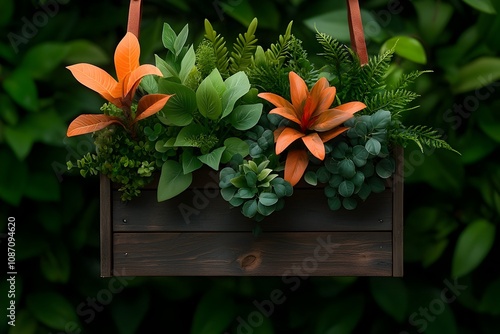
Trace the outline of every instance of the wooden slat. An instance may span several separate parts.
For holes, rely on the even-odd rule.
[[[396,170],[393,179],[393,237],[392,241],[393,245],[393,277],[403,277],[403,272],[404,259],[403,238],[404,227],[403,220],[404,214],[403,210],[404,204],[404,152],[402,147],[396,147],[395,150]]]
[[[173,199],[164,202],[158,203],[156,199],[156,190],[144,190],[140,196],[129,203],[125,203],[121,201],[118,193],[114,193],[113,208],[113,225],[114,231],[138,232],[143,231],[194,231],[251,231],[255,225],[254,221],[243,216],[239,208],[232,208],[219,194],[219,189],[203,189],[197,190],[188,190]],[[392,229],[392,194],[391,189],[379,194],[372,194],[366,202],[362,203],[354,210],[346,210],[330,211],[322,189],[308,189],[296,189],[291,197],[286,198],[285,209],[274,213],[270,216],[265,218],[261,225],[265,231],[388,231]]]
[[[112,277],[112,224],[111,211],[112,213],[111,204],[112,201],[111,196],[111,190],[109,178],[101,174],[100,179],[100,241],[101,263],[101,277]]]
[[[284,281],[293,281],[295,276],[392,276],[392,232],[313,232],[301,233],[273,232],[265,233],[256,238],[245,232],[240,233],[114,233],[114,261],[115,273],[126,276],[282,276]]]

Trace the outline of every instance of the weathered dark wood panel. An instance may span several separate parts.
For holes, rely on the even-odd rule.
[[[109,180],[106,176],[102,175],[100,177],[100,245],[101,267],[101,277],[108,277],[112,276],[112,226],[112,198],[112,194]]]
[[[219,189],[203,190],[196,190],[190,189],[172,199],[158,204],[155,190],[144,190],[140,196],[129,203],[122,202],[118,193],[113,192],[113,231],[133,232],[148,231],[177,231],[251,231],[255,225],[254,221],[243,216],[239,208],[232,208],[219,194]],[[261,225],[266,232],[271,231],[388,231],[392,229],[392,191],[389,189],[379,194],[373,194],[355,210],[350,211],[346,210],[330,211],[322,189],[295,189],[293,196],[286,198],[285,209],[274,213],[265,219]]]
[[[114,271],[124,276],[248,276],[279,276],[286,277],[306,275],[313,276],[392,276],[392,232],[309,232],[305,233],[269,232],[256,237],[246,232],[241,233],[114,233]]]

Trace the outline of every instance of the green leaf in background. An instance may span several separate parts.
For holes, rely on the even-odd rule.
[[[304,24],[310,29],[315,32],[317,31],[328,34],[337,40],[343,42],[350,42],[350,35],[348,21],[348,17],[345,9],[328,12],[305,20],[304,19]],[[379,39],[382,29],[377,21],[370,12],[363,9],[361,9],[361,14],[363,23],[365,30],[365,40],[375,40]],[[369,31],[367,28],[367,24],[371,25]]]
[[[15,102],[25,109],[32,112],[38,111],[39,107],[38,95],[38,91],[35,83],[33,79],[31,73],[27,72],[21,66],[3,81],[3,86],[5,90]]]
[[[131,293],[131,291],[116,296],[116,301],[115,299],[111,306],[111,314],[118,330],[118,334],[133,334],[138,332],[139,327],[143,321],[143,320],[149,309],[150,295],[147,290],[141,289],[139,292]]]
[[[467,274],[476,268],[488,254],[495,240],[495,225],[484,219],[477,219],[468,225],[462,232],[458,238],[452,261],[452,276],[458,278]]]
[[[485,290],[481,299],[479,307],[479,311],[483,313],[492,314],[490,315],[496,316],[500,315],[500,303],[498,302],[500,299],[500,279],[496,279],[496,280],[490,283]]]
[[[15,106],[9,97],[5,94],[0,94],[0,119],[3,119],[4,122],[9,125],[16,125],[19,119],[19,115],[18,114]]]
[[[27,305],[28,309],[34,316],[37,320],[52,329],[63,331],[65,331],[67,324],[70,323],[79,324],[79,319],[75,311],[75,307],[63,296],[56,292],[48,291],[46,292],[36,292],[28,295],[27,300]]]
[[[354,292],[347,297],[337,298],[331,301],[327,306],[323,308],[316,321],[314,333],[317,334],[333,333],[338,334],[348,334],[353,333],[353,331],[357,325],[363,313],[364,303],[364,299],[363,295]]]
[[[56,176],[56,175],[46,173],[42,172],[31,172],[29,176],[27,184],[25,190],[25,196],[37,201],[56,201],[60,200],[60,185]]]
[[[34,47],[29,49],[22,61],[20,67],[21,68],[28,73],[35,79],[40,79],[44,78],[53,72],[53,70],[59,67],[62,62],[67,56],[69,50],[68,46],[62,43],[55,43],[50,42],[46,43],[40,44]]]
[[[459,69],[457,73],[450,79],[452,85],[452,89],[455,94],[463,93],[486,86],[500,79],[500,57],[480,57]]]
[[[487,14],[496,14],[496,11],[492,4],[491,0],[464,0],[462,1],[466,3],[472,7]]]
[[[7,24],[10,20],[14,11],[14,0],[3,0],[2,3],[2,9],[0,12],[0,26]]]
[[[256,125],[262,113],[263,104],[257,103],[258,104],[241,105],[235,108],[233,112],[230,114],[229,119],[230,123],[232,124],[234,128],[244,131],[249,129]]]
[[[377,303],[387,314],[391,315],[394,319],[400,323],[403,323],[406,317],[408,309],[408,295],[406,287],[403,281],[398,278],[382,278],[374,277],[370,279],[370,287],[372,295]]]
[[[40,260],[40,267],[43,274],[46,279],[51,282],[60,283],[66,283],[69,279],[71,270],[70,257],[66,246],[61,244],[54,245],[43,254]]]
[[[496,102],[491,108],[479,108],[476,114],[478,118],[478,123],[482,131],[486,134],[498,144],[500,141],[500,102]]]
[[[20,203],[22,197],[27,183],[28,175],[28,169],[26,164],[20,161],[8,150],[4,148],[0,148],[0,160],[2,163],[2,168],[0,168],[0,198],[11,205],[16,206]]]
[[[66,43],[67,51],[64,60],[67,64],[85,63],[89,63],[95,65],[102,65],[106,64],[110,62],[110,58],[108,54],[98,45],[87,40],[75,40],[70,42]]]
[[[223,290],[214,288],[205,293],[199,302],[194,313],[191,330],[191,334],[201,334],[224,333],[233,320],[236,316],[236,309],[235,304],[232,298],[226,294]],[[213,306],[217,304],[217,308]]]
[[[453,6],[446,2],[437,2],[433,0],[423,0],[421,1],[417,1],[411,2],[415,7],[418,17],[419,29],[425,41],[430,44],[434,44],[437,40],[443,36],[443,32],[453,14]]]
[[[423,64],[427,64],[427,59],[425,50],[420,42],[416,39],[412,37],[404,36],[395,36],[385,42],[382,46],[380,52],[383,53],[389,50],[394,48],[395,53],[400,56],[416,63]]]
[[[242,24],[246,28],[255,17],[254,11],[248,0],[239,0],[232,2],[222,2],[222,1],[214,3],[215,8],[218,16],[221,21],[224,21],[226,14]]]
[[[161,173],[158,185],[157,196],[158,202],[164,201],[174,197],[181,193],[189,187],[192,182],[192,173],[184,174],[182,166],[178,161],[167,160],[162,166]]]

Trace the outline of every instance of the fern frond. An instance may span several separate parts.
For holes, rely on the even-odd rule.
[[[255,51],[256,47],[257,40],[255,34],[258,22],[256,18],[254,18],[251,23],[250,23],[246,33],[239,35],[236,41],[233,46],[233,51],[231,52],[230,63],[230,75],[246,69],[251,63],[252,57]]]
[[[460,154],[460,153],[451,147],[445,140],[441,138],[441,134],[436,130],[427,126],[423,125],[417,125],[415,126],[410,126],[400,129],[394,133],[392,135],[396,141],[405,146],[411,141],[415,142],[422,152],[424,151],[424,146],[431,148],[441,148]]]
[[[419,77],[423,74],[426,73],[431,73],[434,71],[430,70],[426,70],[422,71],[416,70],[409,73],[404,73],[398,81],[393,88],[396,89],[401,89],[406,88],[413,83]]]
[[[407,108],[407,105],[414,100],[419,96],[417,93],[403,89],[397,89],[395,90],[383,90],[376,93],[372,96],[368,97],[365,101],[369,113],[375,112],[381,109],[390,110],[393,117],[396,117],[403,111],[411,109],[412,108]]]
[[[276,66],[281,67],[287,57],[288,53],[288,48],[291,37],[291,30],[293,22],[292,20],[288,25],[284,35],[279,35],[278,42],[271,44],[269,48],[266,52],[266,57],[267,61],[271,64],[278,65]]]
[[[205,38],[209,40],[212,45],[216,59],[216,64],[217,68],[221,74],[227,74],[229,65],[229,60],[228,51],[226,46],[226,42],[223,37],[214,30],[210,22],[206,18],[204,22],[205,28]]]

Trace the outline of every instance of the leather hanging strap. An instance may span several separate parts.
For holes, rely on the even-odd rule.
[[[140,25],[141,21],[142,11],[142,0],[131,0],[130,3],[129,10],[128,23],[127,30],[128,32],[132,32],[138,39],[139,37]]]
[[[358,0],[347,0],[348,20],[349,24],[350,34],[351,43],[352,47],[357,54],[360,60],[360,63],[363,65],[368,63],[368,55],[365,41],[360,9]]]

